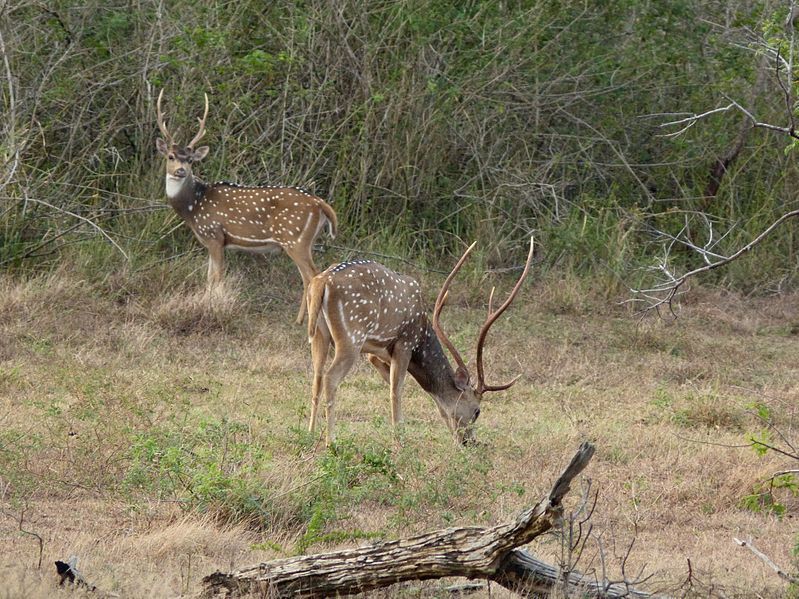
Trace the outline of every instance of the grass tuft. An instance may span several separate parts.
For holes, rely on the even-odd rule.
[[[241,285],[232,277],[228,277],[223,284],[216,287],[213,291],[201,290],[192,291],[185,288],[179,288],[158,299],[152,309],[152,319],[170,333],[183,336],[216,332],[232,333],[240,321],[241,312],[247,312],[247,304],[241,293]]]

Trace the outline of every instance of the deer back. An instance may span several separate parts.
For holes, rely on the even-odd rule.
[[[320,315],[323,315],[335,343],[345,342],[361,348],[364,344],[386,347],[400,341],[416,346],[421,339],[426,318],[419,283],[411,277],[401,275],[376,262],[358,260],[333,265],[313,279],[308,293],[309,325],[309,338],[315,333]]]
[[[202,197],[197,199],[193,221],[197,235],[204,239],[223,235],[227,245],[249,247],[276,244],[290,249],[308,237],[314,239],[324,225],[329,223],[331,236],[335,236],[337,225],[336,215],[330,206],[321,199],[299,188],[291,187],[263,187],[241,186],[225,182],[219,182],[207,187]]]

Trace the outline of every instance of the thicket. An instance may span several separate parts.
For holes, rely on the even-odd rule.
[[[796,202],[794,158],[782,136],[753,131],[713,197],[705,195],[712,164],[738,138],[739,116],[719,114],[674,140],[660,136],[664,113],[701,112],[733,96],[751,104],[763,119],[784,120],[782,97],[764,61],[746,45],[746,30],[759,34],[785,19],[786,5],[768,0],[618,0],[610,2],[401,0],[280,2],[201,0],[189,3],[158,0],[21,0],[0,4],[0,98],[3,135],[0,145],[0,269],[46,268],[75,257],[94,268],[140,268],[199,247],[163,203],[163,164],[155,149],[155,97],[163,87],[170,124],[184,140],[192,136],[207,91],[211,104],[206,140],[212,151],[199,170],[204,179],[303,185],[331,202],[340,215],[342,247],[406,255],[429,266],[463,248],[460,240],[480,240],[482,266],[501,268],[521,263],[529,235],[536,231],[545,265],[627,282],[660,250],[654,230],[677,232],[694,210],[709,213],[718,230],[734,229],[721,246],[738,247]],[[790,285],[796,279],[795,225],[790,224],[751,259],[735,263],[718,275],[747,290]]]

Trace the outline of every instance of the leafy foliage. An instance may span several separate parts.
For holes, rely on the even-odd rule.
[[[213,152],[201,168],[206,178],[305,185],[331,201],[339,213],[344,245],[365,250],[390,248],[432,263],[458,250],[462,239],[480,239],[487,266],[506,266],[520,262],[530,233],[537,230],[548,264],[606,277],[611,288],[647,255],[651,228],[678,231],[684,211],[701,207],[725,226],[741,225],[727,241],[733,247],[792,202],[792,161],[765,135],[753,136],[741,165],[732,165],[716,202],[700,198],[711,163],[735,136],[738,124],[723,116],[673,142],[659,137],[654,114],[712,106],[723,94],[750,95],[759,65],[754,55],[731,43],[742,26],[776,36],[782,16],[760,0],[653,3],[632,1],[575,5],[557,0],[452,3],[433,0],[414,2],[239,2],[234,11],[203,0],[177,9],[144,2],[135,11],[118,2],[60,0],[50,3],[20,1],[0,16],[9,71],[0,81],[0,97],[6,118],[0,186],[7,207],[0,211],[0,264],[6,267],[47,267],[74,254],[73,247],[99,234],[72,214],[94,220],[125,248],[135,266],[177,254],[189,239],[184,230],[171,234],[167,214],[159,211],[162,166],[155,152],[154,98],[161,87],[167,91],[169,119],[184,137],[192,126],[204,91],[212,98],[208,140]],[[726,272],[728,283],[754,289],[794,281],[793,230],[786,230],[757,267],[743,260]],[[752,99],[764,117],[783,110],[777,90],[770,88]],[[114,250],[109,256],[116,264],[126,259]]]
[[[758,483],[751,494],[745,496],[742,500],[742,506],[754,512],[770,512],[778,516],[783,516],[787,510],[785,503],[779,499],[780,491],[785,492],[794,497],[799,496],[799,484],[794,476],[790,474],[787,474],[775,477],[766,482]]]
[[[751,493],[743,497],[741,501],[742,506],[754,512],[769,512],[781,517],[789,510],[785,499],[799,497],[799,485],[794,472],[777,473],[768,479],[755,484]],[[774,416],[771,409],[767,404],[760,402],[754,402],[750,407],[764,427],[756,432],[747,434],[746,438],[754,452],[762,458],[771,452],[787,457],[794,461],[798,459],[792,447],[781,431],[775,429]]]

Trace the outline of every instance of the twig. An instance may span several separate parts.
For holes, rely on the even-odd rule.
[[[661,128],[688,123],[682,128],[675,132],[661,135],[660,137],[676,137],[683,133],[688,129],[694,125],[700,120],[712,115],[730,110],[735,107],[735,103],[730,103],[729,105],[713,109],[700,114],[694,113],[685,118],[660,124],[659,127]]]
[[[736,449],[751,448],[753,444],[751,442],[743,444],[729,444],[697,439],[680,435],[676,433],[672,433],[674,437],[681,440],[699,444],[720,447],[728,449]]]
[[[785,456],[786,457],[796,460],[799,459],[799,456],[793,453],[791,453],[763,441],[753,439],[750,444],[752,446],[760,446],[764,448]]]
[[[32,531],[25,530],[23,527],[25,512],[28,506],[25,506],[20,513],[18,530],[23,534],[34,537],[37,540],[39,548],[39,554],[38,558],[37,569],[41,569],[42,560],[43,552],[43,538],[39,534]]]
[[[734,108],[743,113],[750,121],[753,127],[766,129],[783,133],[795,139],[799,139],[799,134],[791,127],[784,127],[757,120],[754,115],[736,101],[729,98],[726,98],[731,102],[727,106],[716,108],[700,114],[695,114],[686,118],[661,124],[660,127],[666,127],[681,124],[686,122],[689,123],[676,132],[661,135],[661,137],[677,137],[689,129],[697,122],[713,114],[729,111]]]
[[[94,228],[104,236],[125,258],[129,263],[130,259],[126,252],[121,248],[111,236],[104,231],[101,227],[91,220],[75,213],[53,205],[45,201],[31,198],[28,198],[28,201],[43,205],[55,210],[71,216],[85,222]]]
[[[791,470],[776,471],[771,477],[772,479],[780,476],[791,475],[799,475],[799,469],[789,469]]]
[[[787,573],[783,570],[773,561],[769,557],[759,550],[749,541],[744,541],[734,537],[734,542],[743,547],[747,548],[757,557],[773,570],[783,580],[791,584],[795,584],[799,583],[799,577],[793,576]]]

